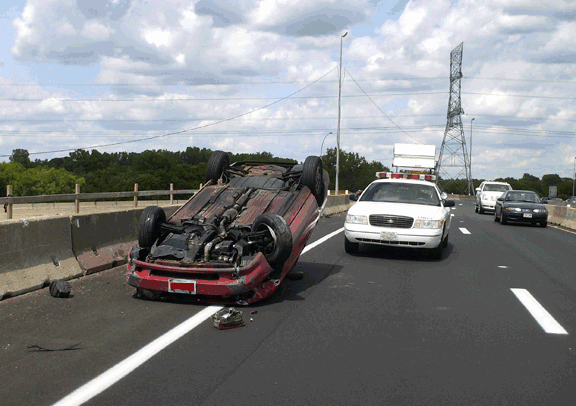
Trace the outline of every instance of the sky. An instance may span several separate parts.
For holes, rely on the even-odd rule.
[[[336,146],[338,129],[339,59],[342,44],[340,148],[391,167],[394,142],[435,145],[438,156],[445,136],[450,88],[450,52],[463,42],[461,91],[462,125],[467,154],[472,146],[472,176],[477,179],[553,174],[572,179],[576,154],[576,0],[415,0],[243,0],[229,1],[131,0],[3,0],[0,9],[0,160],[7,161],[14,148],[28,149],[32,160],[66,156],[74,149],[139,152],[150,149],[182,151],[190,146],[241,153],[266,151],[280,157],[302,160]]]

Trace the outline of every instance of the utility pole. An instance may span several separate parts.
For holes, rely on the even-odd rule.
[[[341,36],[340,58],[339,81],[339,85],[338,108],[338,113],[337,136],[337,145],[336,164],[336,168],[335,191],[335,195],[338,195],[339,187],[339,165],[340,143],[340,132],[341,110],[341,94],[342,78],[341,80],[342,72],[342,48],[343,38],[349,33],[347,32]]]
[[[463,47],[463,42],[451,51],[450,56],[450,92],[447,116],[447,123],[443,140],[435,170],[437,176],[436,183],[441,177],[449,182],[443,185],[445,189],[452,183],[463,175],[467,180],[467,188],[470,192],[472,186],[470,168],[470,163],[464,137],[464,132],[461,117],[464,112],[461,106],[461,99],[460,94],[462,73],[461,71]],[[465,194],[464,189],[459,192]]]
[[[575,193],[576,174],[576,157],[574,157],[574,162],[573,179],[573,191],[572,196],[576,196]]]
[[[476,119],[474,118],[471,119],[470,128],[471,126],[470,135],[470,162],[469,169],[471,186],[469,186],[469,195],[474,195],[474,189],[472,174],[471,175],[472,164],[471,159],[472,161],[472,122]]]

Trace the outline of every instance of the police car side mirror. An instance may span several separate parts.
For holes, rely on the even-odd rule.
[[[445,208],[446,207],[451,207],[455,206],[455,201],[453,200],[444,200],[443,204]]]
[[[358,201],[358,195],[356,194],[350,194],[349,197],[350,200],[353,201]]]

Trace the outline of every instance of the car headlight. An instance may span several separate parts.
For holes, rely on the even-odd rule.
[[[522,210],[521,208],[511,207],[506,207],[505,210],[508,211],[521,212]]]
[[[548,210],[546,209],[534,209],[533,212],[538,213],[548,213]]]
[[[445,220],[416,220],[414,224],[414,228],[432,229],[436,229],[441,228],[444,224]]]
[[[348,223],[355,224],[361,224],[366,225],[368,224],[368,220],[367,216],[361,215],[353,215],[347,214],[346,218],[346,222]]]

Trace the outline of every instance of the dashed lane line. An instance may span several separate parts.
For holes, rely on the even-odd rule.
[[[567,335],[568,333],[550,314],[530,293],[530,292],[525,289],[512,288],[511,290],[543,329],[546,333],[555,334]]]
[[[465,228],[459,228],[460,231],[464,234],[471,234],[470,231],[469,231]]]
[[[224,306],[209,306],[153,341],[135,353],[100,375],[82,386],[56,403],[52,406],[77,406],[86,402],[105,390],[137,368],[153,356],[201,324]],[[311,244],[306,246],[302,252],[303,254],[322,243],[342,232],[345,228],[341,228],[323,237]]]

